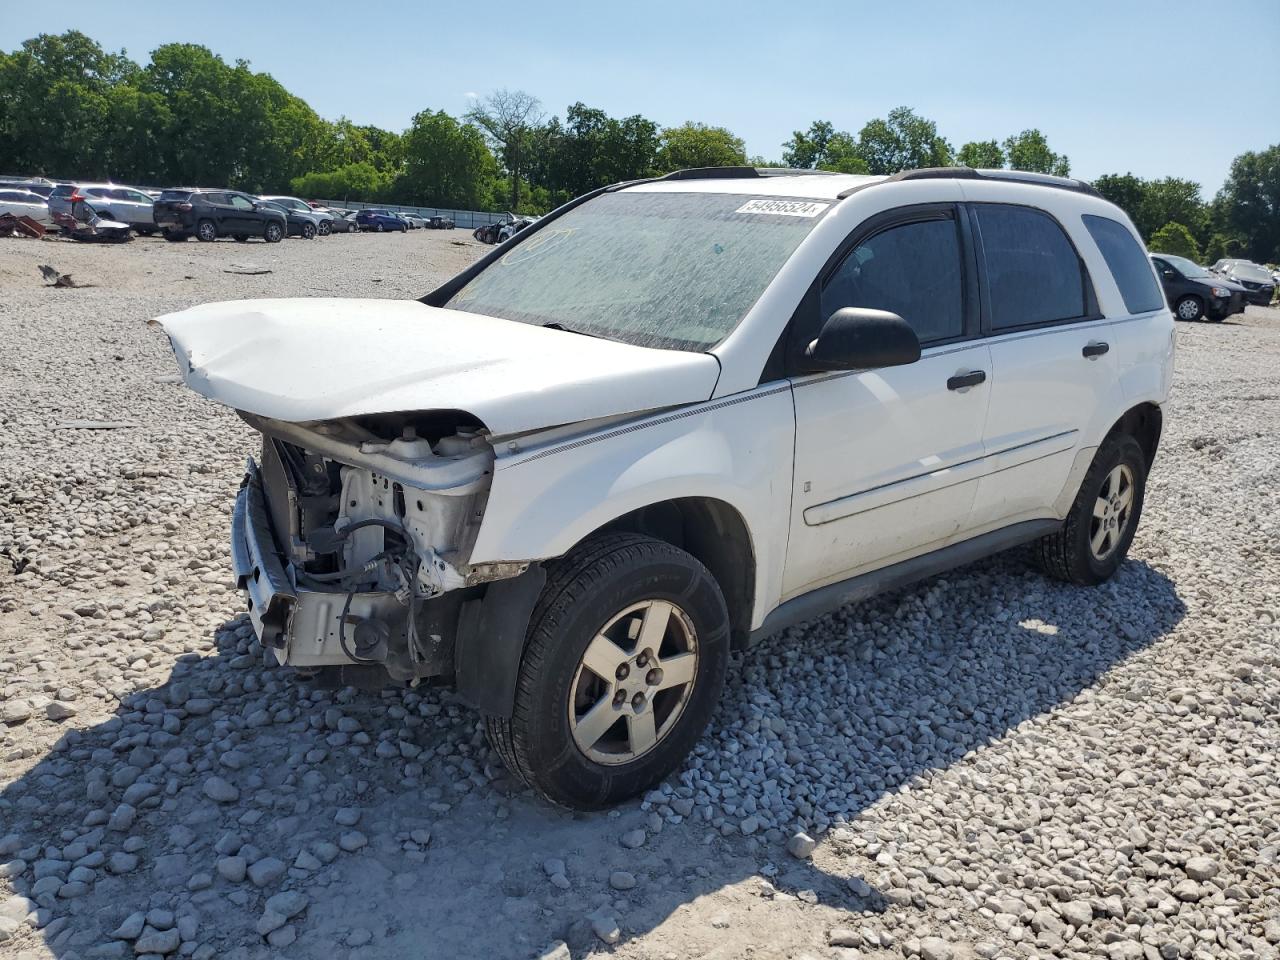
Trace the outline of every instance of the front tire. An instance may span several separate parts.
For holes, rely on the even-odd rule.
[[[385,228],[381,222],[376,225],[376,232],[384,232]]]
[[[310,223],[303,224],[302,233],[303,240],[312,240],[316,238],[317,234],[317,229],[315,225]]]
[[[1110,578],[1124,560],[1137,529],[1144,500],[1147,465],[1141,445],[1129,434],[1116,434],[1107,438],[1099,449],[1083,481],[1079,492],[1060,530],[1040,540],[1036,547],[1036,558],[1042,569],[1054,578],[1079,585],[1096,585]]]
[[[267,243],[278,243],[283,239],[284,231],[280,224],[276,222],[270,222],[265,226],[264,233],[264,238]]]
[[[1175,313],[1178,319],[1190,322],[1197,321],[1203,318],[1204,311],[1202,302],[1197,297],[1188,295],[1180,298],[1175,306]]]
[[[682,762],[703,732],[720,696],[729,656],[729,620],[723,596],[714,578],[696,558],[665,542],[633,534],[612,534],[589,539],[553,566],[530,621],[511,718],[486,717],[488,741],[517,776],[548,800],[575,809],[597,809],[638,794],[667,776]]]
[[[332,230],[332,224],[328,221],[322,221],[319,226],[318,232],[321,237],[329,236]]]

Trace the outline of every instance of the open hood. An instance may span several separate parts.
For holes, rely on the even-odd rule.
[[[198,393],[239,410],[290,422],[315,421],[370,414],[441,409],[462,410],[481,420],[494,434],[506,434],[708,400],[719,376],[719,362],[709,354],[652,349],[470,313],[430,307],[416,301],[302,298],[234,301],[206,304],[157,319],[170,338],[185,383]]]

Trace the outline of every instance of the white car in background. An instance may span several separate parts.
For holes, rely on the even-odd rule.
[[[319,236],[328,236],[332,231],[335,214],[324,208],[315,208],[296,197],[269,195],[262,195],[260,199],[273,202],[296,214],[309,215],[315,218],[317,225],[317,232]]]
[[[11,214],[15,216],[27,216],[39,221],[52,223],[49,206],[45,198],[33,192],[0,181],[0,214]]]
[[[68,210],[77,220],[86,221],[91,219],[90,210],[102,219],[127,224],[141,234],[151,234],[157,231],[154,219],[154,198],[140,190],[114,184],[81,184],[74,184],[74,191],[66,200]],[[50,197],[58,197],[57,192]]]
[[[490,742],[515,773],[543,795],[568,807],[595,808],[638,794],[679,766],[713,713],[733,649],[838,607],[1028,542],[1047,573],[1079,586],[1103,583],[1122,563],[1138,524],[1173,372],[1174,322],[1139,236],[1124,213],[1078,181],[1002,171],[915,170],[887,178],[742,169],[695,170],[596,191],[549,214],[419,301],[330,299],[257,300],[209,304],[160,318],[190,388],[236,409],[262,436],[261,462],[251,461],[232,518],[232,563],[261,643],[282,663],[404,682],[447,682],[483,714]]]

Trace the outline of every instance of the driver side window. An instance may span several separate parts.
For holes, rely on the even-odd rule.
[[[824,319],[842,307],[862,307],[891,311],[907,321],[923,344],[961,337],[964,331],[962,255],[956,222],[950,217],[913,221],[892,226],[861,241],[848,255],[828,280],[821,295],[821,314]]]
[[[253,205],[250,201],[243,197],[238,195],[231,195],[231,205],[237,209],[246,210],[253,210]]]

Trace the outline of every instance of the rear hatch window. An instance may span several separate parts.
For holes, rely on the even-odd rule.
[[[185,190],[163,190],[159,199],[163,201],[187,201],[190,197],[192,192]]]

